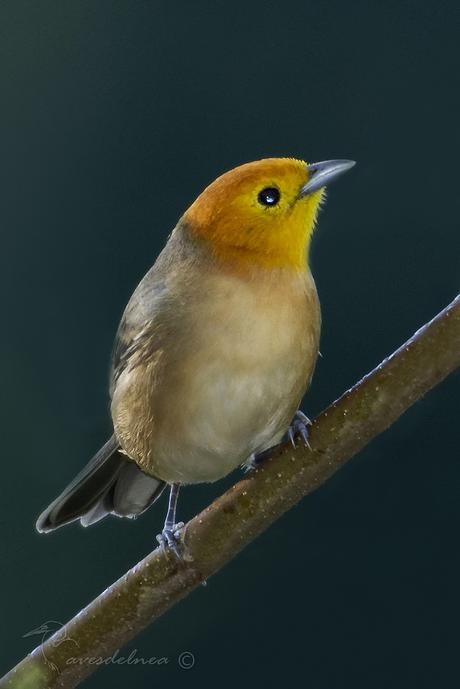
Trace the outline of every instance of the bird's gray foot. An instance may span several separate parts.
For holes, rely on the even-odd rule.
[[[256,458],[257,457],[255,453],[252,453],[249,457],[242,465],[242,470],[243,468],[244,473],[247,473],[254,470],[255,469],[257,465]]]
[[[242,466],[245,473],[247,473],[256,469],[263,463],[264,459],[272,453],[272,448],[263,451],[259,453],[255,453],[251,454],[249,458],[245,462]]]
[[[302,411],[298,410],[295,415],[293,420],[287,431],[287,436],[294,448],[296,445],[296,437],[301,438],[305,446],[310,448],[309,439],[309,432],[308,428],[312,423],[310,420]]]
[[[313,424],[311,421],[302,411],[298,410],[295,415],[293,420],[286,434],[287,438],[295,448],[296,444],[296,437],[300,437],[305,445],[310,448],[308,427]],[[247,473],[259,467],[266,457],[271,455],[273,448],[269,448],[257,454],[255,453],[251,454],[242,466],[244,471]]]
[[[180,522],[170,526],[166,524],[161,533],[156,536],[156,539],[160,545],[164,550],[168,549],[172,550],[178,559],[182,559],[182,543],[181,539],[184,522]]]

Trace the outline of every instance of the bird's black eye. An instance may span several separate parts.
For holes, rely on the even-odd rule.
[[[278,189],[274,187],[268,187],[261,190],[258,195],[258,199],[259,203],[265,206],[275,206],[279,201],[280,197],[280,193]]]

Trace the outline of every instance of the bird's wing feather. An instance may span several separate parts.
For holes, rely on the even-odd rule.
[[[181,290],[188,290],[188,283],[183,277],[197,273],[189,268],[199,260],[202,266],[203,257],[200,248],[190,238],[182,220],[174,230],[162,252],[136,288],[124,312],[117,332],[114,345],[110,381],[111,397],[119,377],[127,366],[139,363],[149,356],[155,356],[155,351],[165,327],[165,313],[169,321],[172,313],[176,313],[181,299],[177,294],[179,285]]]
[[[145,352],[147,343],[154,344],[152,340],[152,333],[154,332],[156,319],[160,310],[160,303],[165,294],[165,289],[163,277],[155,264],[145,276],[137,287],[128,304],[123,315],[115,338],[112,359],[110,378],[110,392],[112,396],[119,377],[128,365],[136,358],[140,361],[139,352]]]

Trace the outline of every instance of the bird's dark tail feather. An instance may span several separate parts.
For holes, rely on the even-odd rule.
[[[83,526],[88,526],[102,519],[109,514],[125,517],[136,517],[148,508],[159,496],[165,487],[165,483],[144,473],[120,451],[120,446],[113,435],[69,485],[38,518],[36,527],[39,532],[48,532],[79,519]]]

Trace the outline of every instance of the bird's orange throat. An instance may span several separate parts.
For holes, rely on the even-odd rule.
[[[190,238],[199,240],[220,264],[233,272],[245,273],[260,269],[290,269],[295,272],[304,271],[307,265],[310,244],[322,195],[317,199],[306,207],[299,204],[293,208],[291,214],[279,218],[279,222],[267,224],[263,219],[248,219],[247,215],[237,208],[213,215],[203,205],[190,208],[183,217],[183,226],[187,228]]]
[[[266,159],[243,165],[228,172],[218,178],[204,190],[186,212],[183,218],[191,237],[201,240],[222,266],[241,272],[250,272],[259,268],[305,270],[308,248],[315,224],[319,206],[323,196],[323,189],[304,196],[299,193],[309,178],[308,166],[304,161],[293,159]],[[264,203],[263,192],[275,192],[278,198],[272,203]]]

